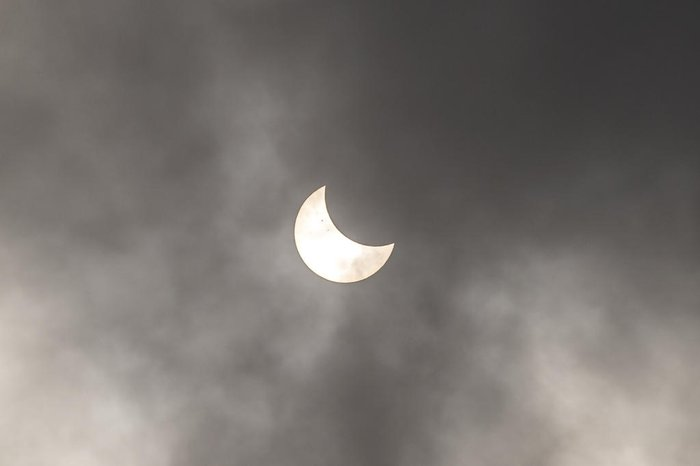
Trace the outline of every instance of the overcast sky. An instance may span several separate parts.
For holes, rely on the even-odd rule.
[[[185,0],[0,0],[0,464],[16,466],[681,466],[700,464],[700,91],[698,2],[393,1]],[[325,184],[329,209],[340,230],[364,244],[397,243],[383,270],[364,282],[346,285],[327,282],[306,269],[293,244],[293,222],[302,200]]]

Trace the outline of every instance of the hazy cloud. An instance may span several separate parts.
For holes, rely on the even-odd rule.
[[[683,465],[700,460],[696,356],[700,350],[700,163],[697,130],[698,34],[692,5],[665,6],[634,2],[569,5],[472,2],[422,3],[285,1],[63,2],[0,1],[0,327],[0,463],[16,465],[476,465]],[[312,275],[299,258],[292,240],[293,221],[302,200],[325,184],[334,221],[347,235],[369,244],[397,243],[394,254],[379,275],[354,285],[335,285]]]

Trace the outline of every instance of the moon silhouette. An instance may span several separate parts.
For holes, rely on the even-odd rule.
[[[358,243],[348,238],[339,231],[332,221],[327,209],[325,197],[325,185],[311,194],[302,205],[296,218],[294,234],[297,249],[303,261],[313,272],[330,281],[341,283],[350,283],[363,280],[371,276],[384,266],[394,248],[394,243],[381,246],[369,246]]]

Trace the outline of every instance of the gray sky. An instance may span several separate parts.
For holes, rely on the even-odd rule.
[[[466,2],[206,1],[0,0],[0,464],[19,466],[298,466],[680,466],[700,463],[700,241],[699,33],[695,2]],[[391,259],[377,275],[354,285],[331,284],[308,271],[293,246],[293,221],[304,198],[326,184],[329,209],[340,230],[365,244],[397,243]]]

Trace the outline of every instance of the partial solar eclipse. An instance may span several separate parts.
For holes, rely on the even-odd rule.
[[[303,261],[313,272],[330,281],[341,283],[347,283],[356,282],[370,277],[383,267],[394,249],[394,243],[381,246],[369,246],[358,243],[348,238],[340,232],[333,223],[327,210],[325,195],[325,185],[311,194],[302,205],[296,218],[294,235],[297,249]]]

